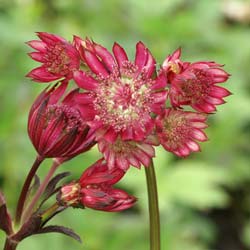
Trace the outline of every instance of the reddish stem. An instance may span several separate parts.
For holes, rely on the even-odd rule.
[[[44,159],[43,157],[39,156],[37,156],[27,177],[23,185],[22,190],[19,197],[16,210],[16,215],[15,219],[16,223],[18,223],[20,222],[23,211],[24,206],[27,196],[28,191],[33,178],[37,170]]]
[[[47,175],[34,196],[29,205],[25,210],[23,216],[23,220],[24,222],[30,217],[37,202],[43,193],[47,186],[51,178],[55,172],[58,167],[59,167],[61,163],[55,159],[54,159],[53,163]]]
[[[18,244],[18,242],[14,241],[9,238],[6,238],[5,245],[4,244],[4,249],[2,250],[16,250],[16,248]]]

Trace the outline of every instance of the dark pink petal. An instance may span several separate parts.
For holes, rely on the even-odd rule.
[[[162,65],[162,66],[164,70],[168,70],[169,64],[169,62],[174,62],[174,64],[177,59],[178,61],[181,55],[181,48],[179,48],[173,52],[173,54],[167,56]]]
[[[84,42],[81,38],[75,35],[73,37],[73,45],[77,50],[81,49],[79,48],[82,47]]]
[[[104,135],[105,136],[103,136],[106,141],[107,139],[107,141],[112,143],[113,142],[115,141],[118,135],[113,129],[114,128],[110,128]]]
[[[137,150],[137,153],[135,157],[141,162],[142,162],[142,164],[146,167],[148,167],[150,163],[151,157],[148,156],[145,152],[141,150]]]
[[[152,96],[154,99],[154,103],[160,103],[165,104],[166,98],[167,100],[167,94],[169,94],[165,91],[166,92],[156,92],[152,94]]]
[[[77,100],[78,102],[77,98],[79,91],[79,89],[77,88],[75,89],[74,89],[67,94],[64,98],[62,102],[64,104],[69,106],[73,106],[76,105],[76,102],[78,105]]]
[[[208,139],[205,133],[199,129],[193,128],[191,132],[193,138],[199,141],[206,141]]]
[[[98,87],[98,83],[93,77],[89,76],[84,72],[82,71],[75,71],[73,75],[73,77],[75,81],[79,87],[88,90],[94,90]]]
[[[81,106],[79,103],[78,108],[81,113],[82,118],[85,120],[88,125],[88,126],[92,127],[91,123],[95,117],[95,113],[93,111],[93,106],[92,104],[82,105]]]
[[[104,155],[107,151],[106,150],[108,147],[108,145],[105,140],[100,140],[98,143],[98,147],[99,151],[104,153]]]
[[[167,84],[167,79],[165,74],[164,73],[160,73],[156,79],[155,82],[156,83],[152,85],[151,88],[153,90],[159,89],[161,88],[165,88]]]
[[[38,82],[48,82],[53,81],[57,79],[59,79],[62,77],[59,77],[50,73],[42,66],[37,68],[36,68],[29,72],[26,76],[29,77]]]
[[[116,161],[116,166],[120,169],[124,171],[128,171],[127,170],[129,167],[130,166],[128,161],[125,157],[121,156],[121,157],[118,158],[117,156]]]
[[[116,156],[114,152],[113,151],[109,151],[109,153],[106,160],[110,169],[113,168],[117,167],[115,166],[116,160]]]
[[[213,77],[213,81],[216,83],[221,83],[227,81],[229,77],[229,74],[225,71],[223,69],[217,68],[212,68],[208,70],[209,74],[211,74]]]
[[[149,51],[148,52],[148,57],[145,65],[143,69],[145,70],[146,74],[146,75],[148,78],[151,77],[154,72],[155,72],[156,62],[155,60]]]
[[[202,129],[204,129],[208,127],[208,125],[206,123],[202,122],[190,122],[190,125],[195,128]]]
[[[138,67],[138,72],[140,73],[142,69],[145,65],[147,61],[148,56],[148,52],[145,46],[142,42],[138,42],[136,46],[136,48],[135,63]]]
[[[189,121],[194,122],[205,122],[207,118],[207,115],[205,114],[194,112],[186,112],[186,117],[187,117]]]
[[[57,35],[48,33],[46,32],[37,32],[38,37],[44,42],[50,44],[54,44],[56,42],[68,42],[65,39]]]
[[[187,146],[183,145],[181,146],[183,147],[178,148],[176,151],[177,154],[181,157],[185,157],[189,155],[190,154],[190,150]]]
[[[194,141],[190,140],[188,141],[186,141],[186,146],[191,150],[189,151],[196,152],[200,151],[200,147],[199,144]]]
[[[100,57],[102,61],[105,65],[107,69],[111,72],[112,72],[115,65],[115,61],[113,57],[109,51],[105,48],[100,45],[95,43],[94,46],[95,51],[98,56],[99,57]]]
[[[32,53],[28,53],[28,54],[33,60],[44,63],[45,62],[47,61],[44,59],[44,54],[40,52],[30,52]]]
[[[123,141],[128,140],[132,140],[133,138],[133,128],[132,127],[128,127],[127,129],[121,132],[121,136],[122,140],[125,140]]]
[[[108,72],[107,71],[103,65],[96,56],[92,53],[86,50],[84,50],[84,57],[86,61],[86,62],[90,68],[96,75],[100,75],[104,77],[108,76]]]
[[[77,102],[80,104],[84,105],[88,104],[92,104],[92,103],[94,99],[89,92],[84,92],[86,93],[79,93],[76,98],[77,98]]]
[[[58,84],[54,85],[51,92],[52,94],[50,95],[49,104],[54,104],[58,102],[59,102],[59,101],[65,92],[67,88],[68,84],[68,81],[64,80],[65,81],[61,81],[60,85]]]
[[[153,147],[151,145],[147,144],[138,144],[140,143],[137,144],[138,148],[139,148],[149,156],[147,157],[154,157],[155,155],[155,151]]]
[[[231,95],[231,93],[226,89],[222,87],[216,86],[215,85],[211,87],[211,90],[209,95],[215,97],[219,98],[224,97]]]
[[[137,168],[140,168],[141,164],[135,156],[131,155],[130,157],[129,155],[128,161],[131,163],[129,164]]]
[[[226,102],[222,99],[220,98],[210,97],[212,96],[207,96],[206,98],[206,102],[207,102],[213,105],[218,105],[223,104]]]
[[[174,51],[170,58],[172,60],[176,60],[180,58],[181,56],[181,47],[180,47]]]
[[[47,50],[47,46],[45,42],[37,40],[34,40],[27,42],[28,45],[33,48],[41,52],[46,52]]]
[[[118,43],[114,43],[113,48],[113,52],[116,60],[119,67],[120,68],[121,68],[124,61],[128,61],[128,59],[127,55],[125,51]]]
[[[212,104],[208,103],[204,101],[200,103],[191,104],[191,107],[200,112],[211,113],[215,111],[216,111],[216,107]]]

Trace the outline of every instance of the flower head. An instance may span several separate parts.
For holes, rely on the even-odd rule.
[[[77,101],[75,97],[78,91],[77,89],[72,91],[62,100],[61,99],[67,86],[67,82],[63,82],[58,86],[57,84],[50,88],[46,88],[36,99],[29,113],[28,126],[28,134],[33,144],[40,156],[48,158],[69,158],[87,150],[95,143],[93,139],[93,132],[82,118],[78,108]]]
[[[181,50],[176,50],[171,56],[167,57],[162,66],[162,74],[165,74],[166,80],[170,85],[170,89],[169,94],[171,102],[174,107],[179,107],[183,105],[190,105],[194,109],[200,112],[210,113],[216,111],[215,105],[220,105],[226,102],[222,99],[230,94],[229,91],[222,87],[217,86],[216,84],[221,83],[227,81],[229,74],[222,69],[222,65],[218,64],[214,62],[202,61],[193,63],[185,62],[180,61]]]
[[[202,130],[207,127],[206,123],[207,116],[203,114],[194,112],[183,111],[171,109],[170,108],[165,110],[164,114],[161,115],[156,118],[156,131],[159,138],[160,143],[166,150],[171,152],[180,157],[184,157],[189,155],[192,152],[200,151],[200,145],[196,142],[200,141],[202,142],[207,140],[207,136]]]
[[[155,60],[149,51],[142,42],[137,43],[135,61],[129,61],[126,53],[122,47],[115,42],[113,49],[114,56],[104,47],[87,39],[85,43],[81,42],[82,46],[82,56],[91,71],[91,75],[85,72],[74,72],[74,78],[78,86],[89,91],[82,94],[83,109],[85,113],[92,114],[92,125],[97,129],[96,136],[97,141],[102,138],[110,142],[115,142],[118,136],[123,140],[134,140],[139,141],[144,139],[152,131],[154,124],[152,117],[152,113],[159,113],[164,106],[167,94],[164,88],[166,82],[153,80],[152,77],[155,71]]]
[[[33,40],[26,43],[31,47],[38,51],[29,53],[29,56],[36,61],[42,63],[42,66],[36,68],[30,71],[27,76],[38,82],[49,82],[60,79],[71,79],[74,71],[79,69],[80,65],[80,56],[77,50],[74,46],[69,43],[62,37],[44,32],[38,32],[37,35],[42,40]]]
[[[105,159],[109,168],[114,168],[116,167],[124,170],[125,172],[129,167],[130,165],[139,168],[143,165],[148,168],[151,159],[155,156],[155,151],[153,146],[158,145],[158,139],[152,135],[147,137],[147,139],[138,142],[138,141],[129,140],[123,141],[119,136],[114,143],[109,142],[104,139],[99,140],[98,145],[100,152],[102,152]]]
[[[102,158],[95,163],[83,172],[82,176],[78,182],[68,184],[61,188],[60,193],[58,197],[58,201],[63,204],[68,206],[81,207],[86,207],[98,210],[113,212],[124,210],[129,208],[133,206],[136,201],[136,198],[127,194],[124,190],[118,189],[113,188],[114,183],[115,184],[124,176],[125,172],[118,168],[109,169],[107,165]]]

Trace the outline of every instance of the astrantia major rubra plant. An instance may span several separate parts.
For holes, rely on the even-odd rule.
[[[28,126],[28,134],[37,152],[37,156],[24,182],[17,205],[15,218],[13,219],[7,207],[5,197],[0,191],[0,229],[6,233],[6,240],[4,250],[14,250],[22,240],[35,234],[54,232],[62,233],[80,240],[73,230],[63,226],[48,225],[49,220],[69,207],[87,208],[111,212],[118,212],[132,207],[137,199],[125,191],[114,187],[123,177],[132,165],[138,168],[145,167],[149,202],[150,232],[150,250],[160,250],[160,219],[159,215],[156,180],[152,158],[155,157],[155,147],[161,145],[168,151],[179,157],[184,157],[201,150],[200,142],[206,141],[207,137],[204,130],[207,126],[207,117],[216,111],[216,106],[225,103],[224,98],[230,94],[229,90],[217,85],[227,81],[229,75],[220,64],[211,61],[185,62],[180,59],[181,49],[177,50],[166,58],[159,68],[154,57],[146,46],[141,42],[136,43],[134,59],[129,59],[124,48],[115,42],[111,52],[103,46],[87,38],[85,40],[75,35],[72,43],[59,36],[43,32],[37,32],[39,39],[26,43],[36,51],[29,53],[31,58],[43,64],[26,74],[34,81],[44,83],[59,81],[46,87],[34,102],[29,113]],[[61,164],[91,149],[96,144],[103,157],[85,170],[78,180],[73,180],[60,186],[58,182],[68,175],[68,171],[54,176],[55,172]],[[45,158],[52,158],[52,165],[44,179],[40,181],[36,173]],[[54,204],[50,206],[48,200],[54,200]]]

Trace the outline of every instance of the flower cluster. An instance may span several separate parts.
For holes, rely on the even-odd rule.
[[[62,37],[44,32],[37,32],[38,40],[33,40],[26,43],[36,51],[28,53],[30,57],[41,64],[26,75],[34,81],[41,83],[53,83],[45,88],[35,100],[29,112],[28,125],[28,134],[37,152],[37,156],[25,180],[19,196],[15,216],[12,220],[4,195],[0,190],[0,228],[6,235],[4,250],[16,250],[17,245],[24,239],[35,234],[54,232],[62,233],[80,241],[80,237],[67,227],[47,224],[53,217],[69,207],[94,209],[109,212],[121,211],[133,207],[137,198],[114,186],[123,178],[130,166],[138,168],[145,166],[146,170],[149,204],[151,232],[151,246],[160,246],[159,218],[156,183],[152,159],[155,155],[155,147],[161,145],[167,151],[179,157],[187,157],[193,152],[200,151],[200,143],[208,139],[204,131],[207,126],[207,118],[216,111],[216,106],[225,103],[224,98],[231,94],[227,89],[218,85],[228,80],[229,74],[223,70],[223,65],[210,61],[187,62],[181,59],[181,49],[177,49],[163,61],[157,69],[155,59],[147,47],[141,41],[136,44],[134,59],[130,59],[121,45],[114,43],[111,52],[101,45],[88,38],[73,37],[73,41],[69,42]],[[54,175],[61,164],[89,150],[96,145],[103,156],[92,165],[86,168],[78,179],[60,185],[59,182],[70,173],[65,172]],[[51,167],[41,182],[36,172],[46,158],[53,158]],[[56,195],[55,203],[51,206],[46,202]]]
[[[56,80],[60,82],[50,88],[46,88],[35,102],[30,112],[28,129],[30,138],[40,156],[62,159],[69,159],[89,149],[96,144],[103,156],[101,160],[85,171],[79,181],[67,185],[61,189],[60,201],[68,205],[90,207],[98,210],[113,211],[121,210],[132,206],[135,199],[123,191],[112,187],[124,174],[130,166],[139,168],[143,165],[147,168],[155,154],[155,146],[161,145],[168,151],[180,157],[185,157],[194,152],[200,151],[199,143],[208,140],[205,132],[207,117],[216,111],[216,106],[225,103],[224,98],[230,94],[229,90],[217,85],[224,82],[229,78],[229,74],[223,70],[221,65],[211,61],[186,62],[181,60],[181,48],[177,50],[167,57],[157,70],[156,61],[147,47],[141,42],[137,42],[134,60],[130,60],[125,51],[118,43],[114,44],[111,52],[101,45],[88,38],[83,39],[74,35],[73,42],[68,42],[59,36],[43,32],[36,33],[40,39],[28,42],[29,46],[37,51],[29,53],[31,58],[43,64],[31,71],[26,75],[36,82],[51,82]],[[65,95],[70,79],[74,82],[77,87]]]

